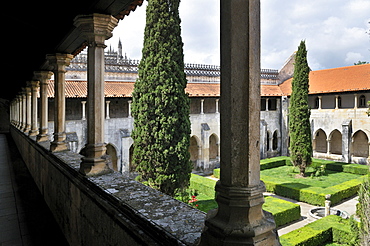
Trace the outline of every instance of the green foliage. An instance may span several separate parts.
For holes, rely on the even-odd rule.
[[[306,168],[311,164],[312,148],[311,131],[309,117],[310,119],[310,110],[308,104],[309,80],[309,67],[307,61],[307,54],[305,42],[301,41],[296,54],[294,68],[294,72],[292,84],[292,93],[290,98],[289,117],[290,155],[292,163],[300,168],[300,174],[304,176]]]
[[[360,226],[360,231],[361,245],[368,246],[370,245],[370,177],[369,174],[361,185],[358,193],[359,195],[359,204],[357,213],[359,216],[361,221]]]
[[[289,223],[295,220],[297,220],[301,217],[300,210],[300,206],[291,202],[268,196],[267,196],[263,205],[263,209],[267,211],[272,213],[274,217],[276,225],[279,226]],[[214,200],[215,196],[215,189],[216,181],[195,174],[191,174],[190,188],[197,192],[197,200],[198,209],[207,213],[209,210],[217,208],[217,202]]]
[[[350,173],[338,172],[327,170],[325,176],[322,178],[295,178],[295,174],[286,174],[291,171],[291,167],[287,166],[282,166],[276,168],[268,169],[261,171],[261,180],[264,181],[267,191],[286,197],[316,205],[324,206],[325,198],[325,194],[331,194],[331,200],[333,205],[348,197],[356,194],[363,179],[363,176]],[[311,167],[307,170],[307,174],[311,174],[315,171]]]
[[[335,215],[331,215],[318,220],[313,222],[303,227],[290,232],[280,237],[280,243],[284,246],[311,246],[324,245],[328,242],[345,243],[349,243],[352,239],[350,227],[349,220],[345,220]]]
[[[135,85],[133,95],[132,114],[135,120],[132,136],[134,144],[133,162],[139,175],[139,181],[145,182],[150,186],[172,196],[180,190],[185,190],[189,183],[191,168],[190,155],[188,150],[190,138],[189,99],[185,92],[185,88],[187,83],[184,71],[183,46],[181,35],[180,21],[178,9],[180,0],[150,0],[147,9],[146,24],[142,57],[139,67],[139,77]]]

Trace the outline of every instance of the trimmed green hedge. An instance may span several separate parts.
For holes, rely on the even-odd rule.
[[[290,232],[280,237],[280,243],[284,246],[312,246],[323,245],[327,242],[348,243],[352,238],[350,229],[349,220],[345,220],[338,216],[334,215],[328,216],[313,222],[303,227]]]
[[[263,209],[267,211],[272,213],[275,220],[276,226],[280,226],[301,218],[300,210],[300,206],[294,203],[273,197],[267,196],[263,205]],[[217,181],[206,178],[195,174],[191,174],[190,184],[190,188],[198,191],[199,195],[197,196],[199,207],[202,211],[206,212],[210,209],[217,207],[217,203],[214,200],[215,196],[215,192],[214,188]]]

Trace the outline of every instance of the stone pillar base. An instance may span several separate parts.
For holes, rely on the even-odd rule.
[[[37,131],[39,130],[32,130],[30,131],[29,132],[29,136],[37,136],[39,132]]]
[[[80,172],[88,176],[93,176],[102,175],[113,171],[109,168],[106,156],[106,149],[105,144],[101,143],[102,144],[87,144],[85,147],[83,153],[86,156],[81,158],[82,161],[80,165]]]
[[[37,136],[36,140],[37,142],[41,142],[48,141],[49,139],[47,133],[48,133],[48,129],[42,129]]]
[[[63,131],[63,133],[54,133],[54,139],[50,144],[50,151],[53,152],[57,152],[62,151],[69,150],[67,142],[65,141],[66,139],[66,135]]]
[[[262,204],[264,203],[263,192],[265,189],[263,182],[258,186],[252,187],[231,187],[223,186],[219,180],[216,185],[217,194],[216,199],[220,208],[208,213],[205,224],[205,228],[202,234],[201,245],[217,246],[218,245],[241,245],[276,246],[280,245],[275,228],[275,223],[271,214],[262,210]]]

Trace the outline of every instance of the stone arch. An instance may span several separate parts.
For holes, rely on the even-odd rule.
[[[212,160],[216,160],[219,155],[218,150],[219,140],[218,136],[214,133],[209,137],[209,159]]]
[[[365,132],[361,130],[359,130],[355,132],[352,137],[352,155],[357,157],[361,157],[368,158],[369,154],[369,138]]]
[[[280,138],[278,130],[275,130],[272,136],[272,150],[278,150],[279,148],[279,136]]]
[[[117,153],[117,149],[113,144],[109,143],[106,146],[106,154],[110,156],[111,164],[110,168],[111,168],[116,171],[118,171],[118,166],[117,164],[118,160]]]
[[[136,168],[136,165],[134,165],[133,159],[134,145],[132,144],[129,149],[129,172],[135,172]]]
[[[199,153],[200,141],[198,137],[194,135],[191,137],[190,138],[190,145],[189,147],[190,159],[192,162],[195,169],[197,161],[200,158]]]
[[[325,131],[320,128],[315,132],[313,142],[313,147],[314,151],[323,153],[327,153],[327,136],[325,132]]]
[[[330,147],[329,152],[333,154],[343,155],[342,154],[342,135],[340,131],[336,129],[334,129],[329,135]]]
[[[270,144],[270,139],[272,136],[271,132],[268,130],[267,129],[266,140],[266,150],[268,151],[272,150],[269,148],[271,147]]]

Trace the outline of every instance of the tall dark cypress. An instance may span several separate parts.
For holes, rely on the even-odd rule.
[[[132,135],[134,142],[134,148],[133,161],[139,174],[138,179],[152,187],[172,196],[177,192],[186,188],[189,184],[191,169],[190,155],[188,150],[190,142],[190,122],[189,115],[190,101],[185,92],[187,82],[184,70],[183,45],[181,35],[179,11],[179,0],[149,0],[146,12],[146,23],[141,61],[139,65],[139,77],[135,84],[133,95],[132,112],[134,119],[134,129]]]
[[[310,110],[308,104],[309,80],[309,67],[307,61],[307,52],[305,44],[305,41],[301,41],[296,54],[294,68],[294,72],[292,84],[292,93],[290,98],[289,117],[290,154],[291,162],[300,169],[300,175],[304,176],[306,168],[311,164],[312,149],[312,145],[310,121]]]

